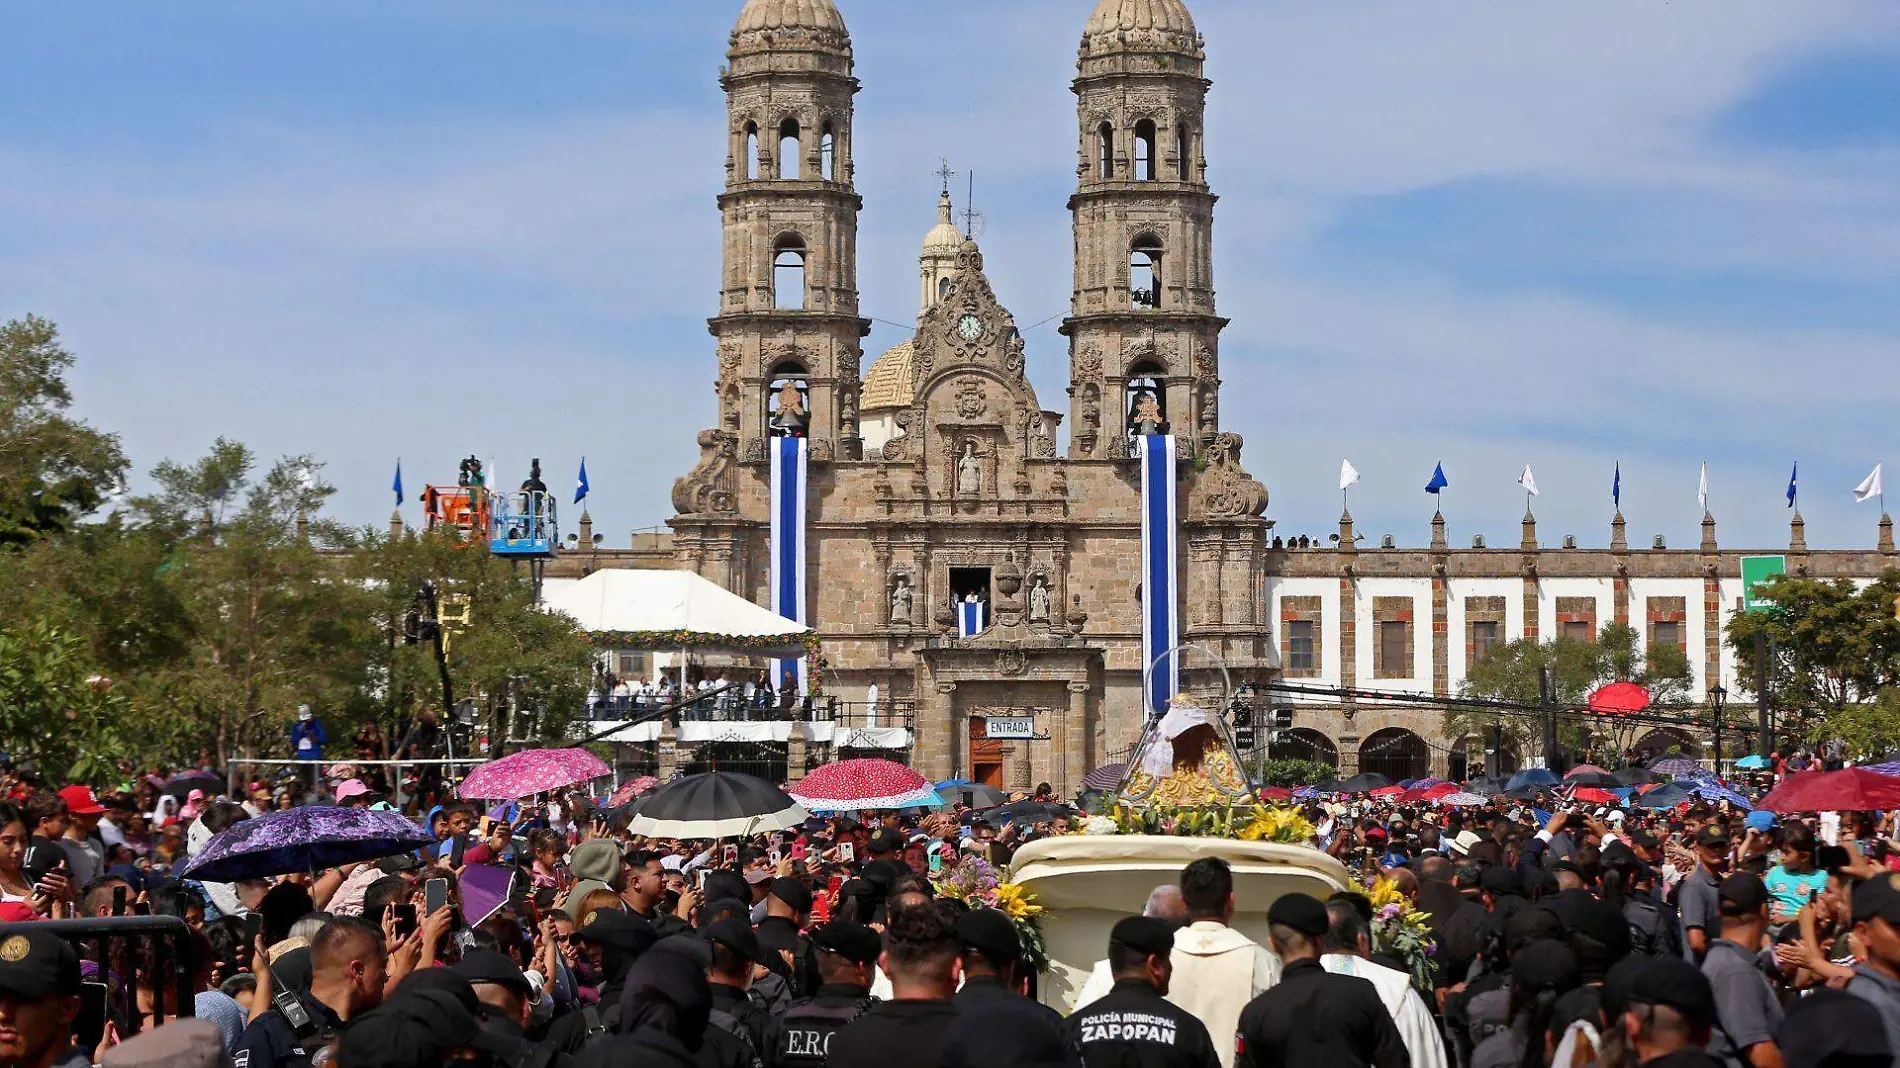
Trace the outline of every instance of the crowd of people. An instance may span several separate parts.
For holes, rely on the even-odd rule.
[[[970,810],[833,816],[735,842],[635,835],[625,817],[574,793],[488,809],[456,801],[419,815],[436,844],[354,864],[231,883],[192,881],[178,869],[216,835],[275,806],[273,791],[213,792],[169,809],[143,788],[109,793],[8,779],[0,811],[0,1068],[68,1068],[77,1064],[393,1068],[464,1062],[508,1068],[675,1065],[741,1068],[936,1066],[1535,1068],[1726,1065],[1732,1068],[1888,1065],[1900,1043],[1900,849],[1893,817],[1861,812],[1791,818],[1703,801],[1662,812],[1552,800],[1451,808],[1394,798],[1320,798],[1304,806],[1319,847],[1404,900],[1379,907],[1361,887],[1275,898],[1253,938],[1234,921],[1264,904],[1236,900],[1234,872],[1218,857],[1196,859],[1108,932],[1092,975],[1075,989],[1047,989],[1015,918],[944,893],[942,876],[976,860],[1001,867],[1026,841],[1088,829],[1086,819],[1006,823]],[[1379,918],[1391,907],[1423,914],[1431,936],[1429,979],[1378,941]],[[189,943],[34,921],[177,916]],[[327,785],[327,804],[384,804],[359,778]],[[504,894],[481,899],[475,871],[510,871]]]

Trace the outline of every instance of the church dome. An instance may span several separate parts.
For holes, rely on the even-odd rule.
[[[849,54],[850,48],[849,35],[843,19],[832,0],[747,0],[732,30],[729,53],[732,57],[774,50],[818,49]]]
[[[1199,34],[1183,0],[1099,0],[1085,27],[1081,49],[1086,56],[1117,52],[1177,52],[1200,58],[1204,55]]]
[[[964,238],[953,222],[951,198],[946,190],[940,196],[938,208],[938,221],[926,235],[922,247],[925,255],[955,255],[961,248]]]
[[[908,338],[889,349],[874,362],[863,380],[860,397],[860,410],[865,412],[909,407],[915,398],[915,353],[912,341]]]

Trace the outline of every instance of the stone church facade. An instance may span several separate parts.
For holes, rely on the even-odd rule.
[[[1073,791],[1086,771],[1131,744],[1142,720],[1140,503],[1131,427],[1136,411],[1160,416],[1180,455],[1179,548],[1184,690],[1212,692],[1225,683],[1261,685],[1280,677],[1323,685],[1455,694],[1468,664],[1491,642],[1630,621],[1650,640],[1678,642],[1691,652],[1699,687],[1735,672],[1718,630],[1740,594],[1738,553],[1717,548],[1710,518],[1699,549],[1628,548],[1619,523],[1608,551],[1543,546],[1528,515],[1516,547],[1453,550],[1440,521],[1429,549],[1370,548],[1342,515],[1337,545],[1296,547],[1274,536],[1266,489],[1242,467],[1242,439],[1220,425],[1220,331],[1211,258],[1215,195],[1207,181],[1205,46],[1182,0],[1101,0],[1084,25],[1077,63],[1073,302],[1061,329],[1070,350],[1066,404],[1046,408],[1027,379],[1021,333],[986,278],[982,250],[955,229],[947,190],[920,256],[917,333],[861,371],[870,323],[858,307],[853,53],[845,22],[831,0],[747,0],[731,34],[722,81],[728,106],[723,261],[713,333],[716,421],[699,435],[700,460],[674,487],[670,538],[629,551],[595,548],[584,518],[580,551],[565,554],[550,574],[658,564],[689,569],[769,605],[769,442],[783,432],[809,438],[807,606],[824,645],[823,687],[856,701],[870,688],[915,705],[912,763],[930,779],[960,776]],[[1296,755],[1329,755],[1348,771],[1398,738],[1421,767],[1443,774],[1461,740],[1444,738],[1439,712],[1312,696],[1294,700]],[[1808,552],[1796,533],[1788,567],[1869,579],[1896,558],[1886,523],[1872,552]],[[1034,739],[985,741],[987,719],[1035,717]],[[959,637],[952,602],[984,601],[987,629]]]

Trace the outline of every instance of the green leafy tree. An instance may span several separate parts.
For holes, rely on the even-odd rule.
[[[1744,688],[1753,694],[1757,635],[1767,642],[1770,691],[1775,708],[1784,718],[1784,732],[1815,740],[1836,736],[1862,752],[1881,752],[1900,741],[1900,696],[1892,693],[1900,684],[1900,619],[1896,619],[1896,604],[1900,602],[1900,570],[1889,569],[1863,589],[1846,580],[1823,580],[1793,575],[1777,576],[1756,593],[1771,604],[1766,610],[1737,613],[1728,624],[1727,637],[1741,667]]]
[[[1337,770],[1331,765],[1315,761],[1288,759],[1273,759],[1265,762],[1261,773],[1261,785],[1294,788],[1314,784],[1337,776]]]
[[[127,752],[127,701],[110,678],[97,673],[84,639],[37,621],[0,629],[0,732],[13,759],[32,761],[49,781],[105,783],[117,777],[116,759]]]
[[[0,545],[20,545],[69,531],[80,518],[95,510],[121,483],[127,466],[117,438],[70,416],[72,396],[64,378],[75,358],[59,345],[56,327],[46,320],[30,316],[0,325]]]

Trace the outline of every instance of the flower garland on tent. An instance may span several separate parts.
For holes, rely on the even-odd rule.
[[[930,879],[938,897],[961,901],[973,908],[994,908],[1008,916],[1014,924],[1027,962],[1037,973],[1046,970],[1049,962],[1045,943],[1037,918],[1045,910],[1036,902],[1034,893],[1015,883],[1004,881],[990,863],[977,857],[967,857],[959,864],[944,869]]]
[[[1369,888],[1367,895],[1375,910],[1372,926],[1372,949],[1403,962],[1412,978],[1414,987],[1427,996],[1434,991],[1438,965],[1435,957],[1436,945],[1428,924],[1430,915],[1415,908],[1399,889],[1395,881],[1385,876],[1378,876]]]
[[[1309,846],[1317,835],[1316,828],[1295,808],[1254,804],[1210,807],[1115,807],[1106,815],[1092,817],[1082,822],[1081,833],[1223,838]]]

